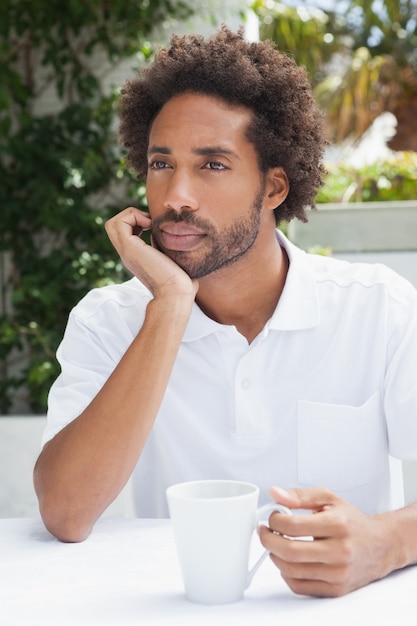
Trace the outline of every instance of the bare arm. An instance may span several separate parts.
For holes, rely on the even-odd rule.
[[[87,537],[95,521],[120,492],[131,474],[145,444],[161,404],[189,316],[198,286],[172,261],[137,237],[138,232],[150,225],[149,216],[131,207],[114,218],[106,224],[109,236],[125,264],[152,291],[154,298],[148,305],[143,326],[106,383],[87,408],[45,446],[35,466],[34,481],[44,523],[51,532],[63,541],[81,541]]]
[[[270,519],[270,528],[260,527],[260,536],[263,544],[271,553],[272,560],[280,570],[283,578],[295,593],[316,596],[341,596],[406,566],[417,563],[417,504],[412,504],[401,509],[374,516],[366,515],[328,490],[319,488],[282,490],[273,488],[270,493],[277,501],[289,507],[310,509],[314,514],[287,516],[274,514]],[[315,541],[291,541],[282,535],[293,537],[313,537]]]

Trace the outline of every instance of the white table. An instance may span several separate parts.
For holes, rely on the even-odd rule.
[[[106,518],[99,521],[90,537],[81,544],[62,544],[47,532],[39,519],[0,519],[0,625],[5,626],[112,626],[141,625],[216,626],[229,625],[342,626],[367,626],[381,623],[409,626],[417,624],[417,567],[408,568],[339,599],[320,599],[296,596],[286,586],[273,564],[268,559],[262,566],[242,601],[224,606],[204,606],[191,603],[184,598],[182,584],[171,527],[168,521],[162,521],[116,518]]]

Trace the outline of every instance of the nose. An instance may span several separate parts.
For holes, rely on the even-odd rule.
[[[192,175],[187,171],[178,168],[172,172],[168,182],[164,204],[166,209],[172,209],[178,212],[185,210],[192,211],[196,211],[199,206],[197,195],[197,188],[196,183],[193,179]]]

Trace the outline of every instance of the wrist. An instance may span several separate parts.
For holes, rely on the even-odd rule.
[[[195,299],[194,296],[187,294],[161,294],[156,296],[148,303],[147,310],[147,314],[166,317],[170,324],[176,319],[188,321],[192,308]]]
[[[384,548],[384,555],[382,561],[385,568],[385,575],[414,563],[416,563],[417,559],[415,520],[416,510],[413,515],[407,506],[403,509],[392,511],[379,515],[374,518],[377,523],[380,524],[381,534],[381,538]]]

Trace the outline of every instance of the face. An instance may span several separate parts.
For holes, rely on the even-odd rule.
[[[155,245],[194,278],[200,278],[229,265],[246,255],[256,241],[261,226],[265,186],[259,170],[255,149],[244,136],[252,115],[247,109],[231,106],[216,98],[192,94],[183,94],[172,99],[166,104],[155,119],[150,132],[148,156],[147,195],[152,224],[152,234]]]

